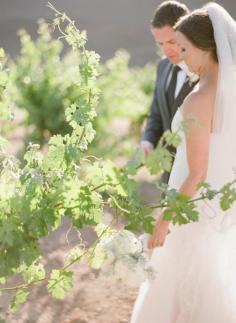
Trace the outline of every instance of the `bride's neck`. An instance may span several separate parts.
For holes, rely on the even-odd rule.
[[[218,72],[218,63],[212,60],[208,62],[203,66],[201,67],[199,73],[200,77],[200,81],[202,84],[211,81],[213,79],[217,78]]]

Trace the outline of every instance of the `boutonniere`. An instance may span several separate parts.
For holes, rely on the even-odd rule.
[[[198,74],[194,73],[192,73],[189,75],[188,76],[189,85],[191,86],[195,83],[199,81],[199,77],[200,78]]]

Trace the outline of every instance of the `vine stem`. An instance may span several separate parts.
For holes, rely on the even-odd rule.
[[[112,225],[115,221],[115,219],[112,219],[109,225],[106,226],[106,227],[98,237],[97,239],[90,248],[86,249],[81,255],[77,257],[73,260],[67,264],[63,266],[60,270],[66,270],[70,267],[77,262],[80,262],[81,259],[89,253],[90,253],[90,257],[93,255],[98,244],[102,237]],[[22,290],[27,289],[28,289],[32,286],[36,285],[44,281],[46,281],[50,278],[50,274],[48,274],[44,276],[46,277],[30,282],[31,283],[26,283],[11,287],[6,287],[0,288],[0,292],[9,291],[14,291],[22,289]],[[92,252],[91,250],[92,247]],[[57,280],[56,283],[58,282]]]
[[[199,197],[194,199],[190,199],[190,200],[186,202],[189,203],[194,203],[201,200],[209,199],[208,195],[206,193],[204,196],[204,194]],[[162,208],[167,207],[170,205],[167,203],[162,203],[160,204],[154,205],[150,206],[152,205],[146,205],[149,206],[149,207],[154,209],[157,208]],[[231,186],[236,183],[236,179],[234,180],[233,181],[228,183],[229,186]],[[221,190],[219,191],[215,191],[214,196],[215,197],[220,194],[221,194]]]
[[[167,203],[162,203],[164,204],[150,205],[147,204],[147,206],[153,209],[165,208],[169,206],[169,204]],[[187,201],[187,203],[192,203],[202,200],[208,199],[208,196],[206,195],[202,195],[201,197],[194,199],[190,199],[192,200]],[[218,196],[216,195],[220,194],[220,192],[216,192],[214,196]]]

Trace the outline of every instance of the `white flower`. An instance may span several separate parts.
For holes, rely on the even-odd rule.
[[[109,251],[118,256],[140,252],[142,251],[142,245],[141,241],[136,238],[134,234],[127,230],[121,230],[123,231],[118,231],[111,233],[111,235],[101,240],[101,244],[106,251]]]
[[[141,235],[137,238],[140,240],[142,244],[143,249],[145,252],[148,251],[148,246],[147,248],[149,237],[150,239],[150,234],[145,233]]]
[[[133,233],[127,230],[110,230],[110,232],[104,234],[104,235],[99,242],[96,248],[90,265],[94,268],[100,268],[104,277],[112,279],[130,286],[139,286],[141,282],[148,278],[153,278],[154,270],[149,265],[148,257],[145,255],[142,241],[136,237]]]
[[[127,284],[131,286],[135,286],[140,285],[146,278],[147,280],[147,273],[142,263],[131,257],[126,255],[121,258],[117,260],[114,266],[114,278],[118,281]]]
[[[190,71],[188,67],[184,61],[181,61],[178,65],[186,74],[187,75],[190,86],[191,86],[193,82],[194,83],[198,81],[199,79],[199,75],[195,73],[191,72]]]
[[[192,84],[197,82],[199,79],[200,78],[198,74],[194,73],[190,73],[188,76],[190,85],[192,85]]]

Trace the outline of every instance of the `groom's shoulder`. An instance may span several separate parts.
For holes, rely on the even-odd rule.
[[[170,61],[166,58],[164,58],[160,60],[157,65],[157,71],[161,72],[162,71],[166,68],[171,65]]]
[[[160,61],[159,59],[158,66],[166,66],[171,64],[169,60],[170,59],[164,58],[163,57]]]

